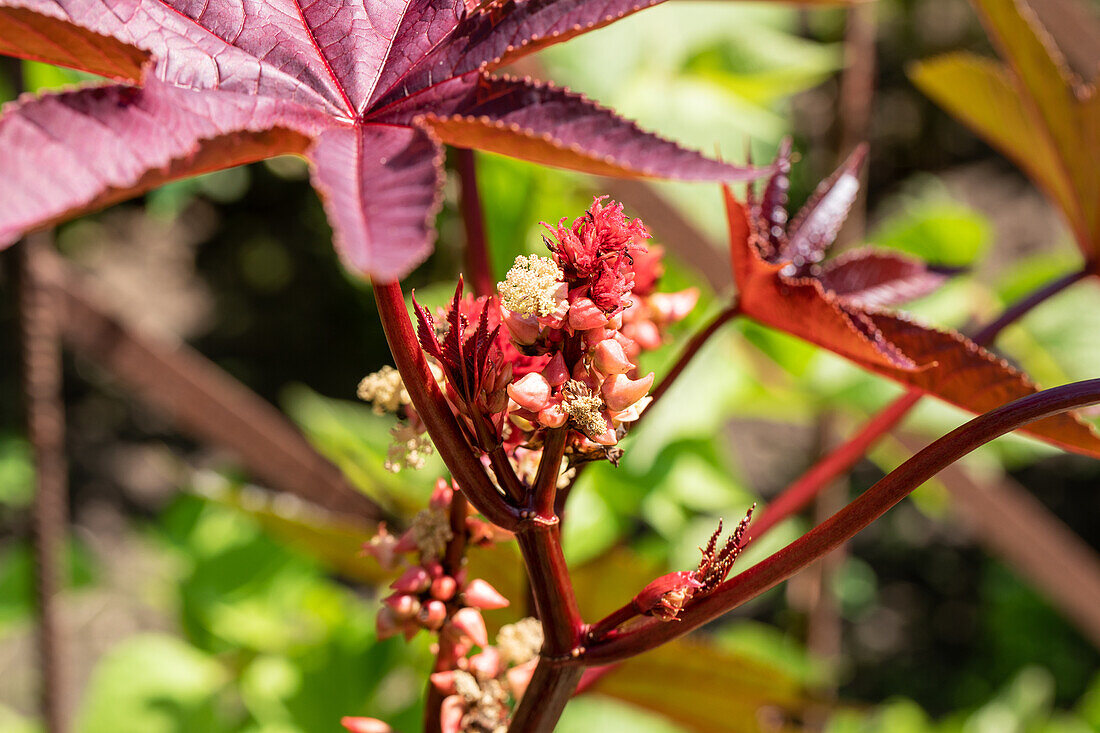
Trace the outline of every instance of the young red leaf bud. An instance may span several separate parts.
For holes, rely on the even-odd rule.
[[[350,733],[393,733],[393,729],[386,723],[378,719],[362,717],[343,717],[340,724],[347,729]]]
[[[634,369],[634,365],[627,359],[625,352],[620,344],[612,338],[603,340],[596,345],[593,355],[593,363],[597,370],[606,375],[625,374]]]
[[[401,593],[420,593],[426,591],[432,581],[427,571],[422,566],[412,566],[405,571],[401,576],[390,584],[390,588]]]
[[[434,631],[440,629],[446,619],[447,610],[446,605],[442,601],[436,600],[432,600],[422,606],[417,619],[427,628]]]
[[[431,595],[435,598],[442,601],[448,601],[453,597],[457,589],[457,584],[454,578],[450,576],[445,575],[432,581],[430,591]]]
[[[512,400],[525,409],[537,412],[547,404],[550,396],[551,386],[545,377],[538,373],[531,373],[526,375],[516,382],[508,386],[508,393]]]
[[[568,320],[570,326],[575,332],[604,327],[608,322],[607,316],[590,298],[580,297],[572,301],[569,311]]]
[[[564,361],[562,354],[558,351],[552,358],[544,368],[542,373],[552,387],[559,387],[565,383],[570,377],[569,371]]]
[[[456,630],[479,646],[485,647],[488,642],[486,626],[480,611],[475,608],[468,607],[461,609],[455,613],[450,621]]]
[[[639,400],[647,394],[654,381],[654,376],[652,372],[646,376],[636,380],[631,379],[623,374],[617,374],[605,380],[601,388],[601,393],[605,404],[611,411],[622,411]]]

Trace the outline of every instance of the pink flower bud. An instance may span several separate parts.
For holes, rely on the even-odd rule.
[[[379,611],[376,617],[376,635],[379,640],[383,640],[391,637],[400,632],[400,625],[393,609],[387,606],[383,606]]]
[[[616,445],[618,438],[616,430],[613,427],[609,426],[605,432],[595,437],[594,442],[601,445],[610,447]]]
[[[552,403],[538,412],[538,422],[547,428],[557,428],[562,426],[566,423],[568,416],[564,411],[561,405]]]
[[[524,663],[511,668],[506,673],[506,677],[510,688],[517,701],[523,696],[530,682],[539,658],[536,658]]]
[[[394,547],[394,551],[398,553],[405,553],[412,552],[418,549],[412,531],[408,530],[403,534]]]
[[[466,607],[456,612],[452,618],[451,622],[456,630],[479,646],[485,647],[488,643],[487,632],[484,620],[480,612],[476,608]]]
[[[441,563],[438,560],[432,559],[424,563],[424,567],[432,579],[438,578],[444,576],[444,569]]]
[[[601,388],[601,394],[608,409],[616,412],[624,410],[639,400],[647,394],[654,381],[654,376],[652,372],[646,376],[636,380],[631,379],[623,374],[617,374],[605,380]]]
[[[430,506],[435,509],[443,510],[449,507],[453,498],[453,491],[450,485],[443,479],[439,479],[436,484],[430,499]]]
[[[649,350],[653,350],[659,348],[662,344],[662,340],[660,332],[656,325],[651,320],[642,320],[634,323],[634,327],[630,335],[638,344],[642,349]]]
[[[669,621],[676,619],[682,607],[692,596],[694,591],[702,587],[702,583],[695,579],[693,572],[684,571],[667,574],[656,579],[646,586],[634,599],[634,605],[642,613],[654,615],[662,620]]]
[[[480,609],[489,610],[503,608],[509,606],[509,601],[488,583],[481,579],[473,579],[463,591],[463,597],[467,605]]]
[[[582,331],[605,326],[609,320],[604,313],[590,298],[581,297],[574,300],[570,306],[568,320],[570,327],[575,331]]]
[[[400,593],[395,593],[382,600],[390,608],[391,608],[398,619],[403,620],[414,616],[419,612],[421,604],[418,599],[411,595]]]
[[[431,683],[441,692],[445,694],[452,694],[455,692],[454,673],[453,669],[444,671],[432,673],[430,676]]]
[[[390,588],[403,593],[420,593],[424,591],[429,587],[431,580],[427,571],[422,566],[412,566],[405,571],[400,577],[391,583]]]
[[[393,733],[393,729],[386,723],[380,720],[374,718],[358,717],[346,717],[341,718],[341,725],[347,729],[350,733]]]
[[[469,658],[468,663],[470,672],[480,679],[491,679],[496,677],[500,672],[502,667],[500,654],[494,647],[489,646],[479,653]]]
[[[695,306],[699,297],[699,290],[695,288],[689,288],[682,291],[671,293],[654,293],[650,299],[650,306],[661,321],[667,323],[676,322],[686,317]]]
[[[461,728],[462,719],[465,713],[465,700],[459,695],[451,695],[443,699],[441,704],[440,715],[440,729],[441,733],[459,733]]]
[[[606,375],[625,374],[631,371],[635,366],[627,359],[624,348],[612,338],[603,340],[596,345],[593,356],[593,363],[597,370]]]
[[[557,352],[544,368],[542,372],[543,375],[552,387],[558,387],[565,383],[570,377],[570,375],[561,352]]]
[[[418,616],[418,620],[427,628],[434,631],[440,629],[446,619],[447,610],[446,605],[441,601],[437,600],[433,600],[423,605]]]
[[[545,377],[538,373],[531,372],[507,387],[508,393],[512,400],[525,409],[537,412],[548,403],[550,395],[551,385]]]
[[[430,592],[433,597],[442,601],[448,601],[453,597],[457,589],[457,584],[454,578],[450,576],[445,575],[433,580],[431,585]]]
[[[529,345],[533,344],[537,341],[539,333],[539,326],[538,322],[535,318],[531,317],[526,318],[512,312],[506,312],[503,321],[511,337],[517,344],[524,345]]]

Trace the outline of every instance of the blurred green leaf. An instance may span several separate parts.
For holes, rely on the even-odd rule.
[[[218,715],[217,694],[228,679],[227,671],[211,657],[173,637],[156,634],[147,634],[130,638],[108,652],[95,669],[75,725],[77,733],[181,733],[186,730],[214,733],[233,729]]]

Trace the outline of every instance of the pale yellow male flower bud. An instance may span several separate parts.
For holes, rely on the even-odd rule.
[[[535,316],[548,316],[558,308],[558,293],[564,279],[562,271],[553,260],[535,255],[531,255],[527,257],[517,256],[504,281],[497,283],[503,307],[524,317]]]

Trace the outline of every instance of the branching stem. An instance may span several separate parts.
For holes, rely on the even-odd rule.
[[[410,320],[400,285],[396,282],[382,283],[375,281],[373,285],[380,318],[396,365],[415,408],[427,427],[430,436],[444,462],[475,508],[492,522],[506,529],[515,530],[518,518],[518,511],[509,506],[493,485],[482,465],[471,449],[469,444],[428,366]]]
[[[771,588],[850,539],[938,472],[985,443],[1032,422],[1060,413],[1100,402],[1100,378],[1049,389],[1020,399],[977,417],[926,447],[841,510],[806,534],[754,566],[722,584],[713,592],[692,603],[681,613],[679,622],[670,624],[653,619],[604,642],[594,642],[575,663],[579,665],[597,665],[611,663],[646,651],[681,636],[731,610]]]

